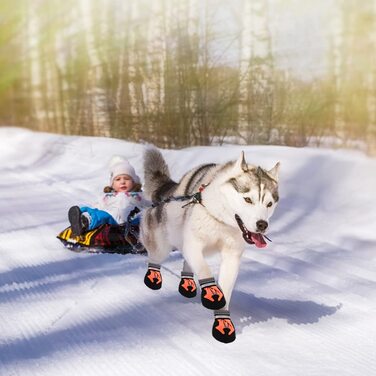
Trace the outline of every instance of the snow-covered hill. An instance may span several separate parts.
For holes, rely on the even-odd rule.
[[[199,299],[185,300],[177,291],[182,260],[178,253],[173,253],[164,267],[164,285],[161,291],[151,291],[143,285],[146,257],[138,255],[80,254],[67,251],[54,236],[67,225],[67,210],[71,205],[89,203],[96,198],[108,180],[106,165],[112,154],[121,154],[128,158],[142,176],[142,145],[111,139],[51,135],[14,128],[0,128],[0,376],[102,375],[149,375],[178,376],[203,375],[370,376],[376,373],[376,161],[356,152],[257,146],[198,147],[175,151],[163,151],[176,180],[189,168],[205,162],[222,162],[237,158],[243,148],[249,162],[271,168],[277,160],[281,161],[281,201],[272,220],[269,235],[273,241],[266,249],[247,248],[232,300],[232,318],[237,328],[237,340],[228,346],[218,342],[211,337],[212,314],[201,306]]]

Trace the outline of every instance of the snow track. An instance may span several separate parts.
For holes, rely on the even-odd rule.
[[[0,128],[0,327],[0,376],[45,376],[70,374],[84,376],[124,375],[187,376],[193,375],[354,376],[372,376],[376,374],[376,234],[374,229],[376,221],[376,161],[352,152],[266,147],[189,148],[183,151],[166,151],[165,155],[176,178],[195,165],[208,161],[221,162],[236,158],[244,148],[249,160],[269,168],[279,159],[282,165],[281,202],[272,221],[270,235],[273,241],[265,250],[247,247],[231,304],[232,317],[237,330],[237,340],[231,345],[220,344],[211,337],[212,313],[201,306],[199,297],[185,300],[177,291],[182,261],[179,252],[174,252],[162,267],[163,287],[160,291],[149,291],[143,283],[147,257],[136,255],[83,254],[67,251],[54,236],[67,225],[66,212],[71,205],[91,203],[107,181],[106,164],[113,153],[125,155],[141,174],[142,146],[117,140],[79,137],[66,137],[11,128]],[[215,259],[210,263],[216,269]]]

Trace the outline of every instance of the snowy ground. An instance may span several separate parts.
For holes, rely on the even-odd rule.
[[[376,161],[356,152],[255,146],[202,147],[163,152],[176,179],[192,167],[207,161],[222,162],[237,158],[241,149],[245,150],[248,161],[269,168],[281,160],[281,201],[272,220],[269,235],[273,241],[266,249],[247,248],[231,304],[232,319],[237,328],[237,340],[228,346],[217,342],[211,336],[212,314],[201,306],[198,298],[186,300],[177,293],[181,261],[179,253],[174,253],[163,267],[164,287],[156,293],[143,285],[146,257],[136,255],[78,254],[66,250],[54,236],[67,225],[66,212],[71,205],[89,203],[100,193],[108,178],[105,167],[112,153],[127,156],[142,176],[142,146],[112,139],[56,136],[14,128],[0,128],[0,376],[37,375],[161,375],[281,375],[370,376],[376,373]]]

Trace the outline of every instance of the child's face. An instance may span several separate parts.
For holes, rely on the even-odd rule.
[[[127,192],[132,190],[134,186],[134,182],[132,178],[130,176],[126,175],[119,175],[115,177],[113,181],[112,188],[117,192]]]

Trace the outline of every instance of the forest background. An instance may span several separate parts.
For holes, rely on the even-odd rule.
[[[0,0],[0,124],[19,126],[53,133],[113,137],[138,142],[151,142],[161,147],[176,148],[197,145],[216,145],[225,143],[289,145],[293,146],[320,145],[357,147],[376,156],[376,0],[65,0]]]

